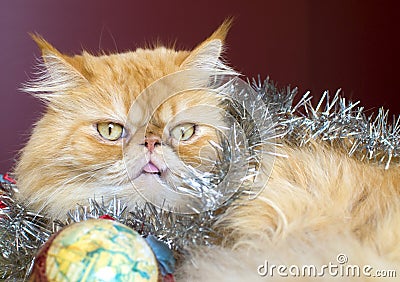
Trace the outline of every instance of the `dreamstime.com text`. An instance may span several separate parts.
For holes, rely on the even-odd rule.
[[[347,255],[343,254],[339,254],[336,258],[336,262],[330,262],[327,264],[319,266],[310,264],[308,265],[287,265],[279,264],[281,265],[272,264],[267,260],[262,264],[258,266],[257,271],[260,276],[267,277],[344,277],[362,277],[393,278],[397,277],[397,271],[392,269],[393,270],[379,270],[370,265],[357,265],[349,264]]]

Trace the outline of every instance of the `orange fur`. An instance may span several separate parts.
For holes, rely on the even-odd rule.
[[[349,259],[348,264],[360,266],[369,265],[375,270],[396,270],[398,275],[400,260],[400,203],[399,191],[400,183],[400,166],[396,164],[388,170],[383,167],[367,164],[351,158],[342,152],[323,143],[315,142],[307,148],[295,148],[284,144],[278,152],[286,154],[288,158],[276,158],[270,178],[263,192],[254,200],[245,199],[230,208],[217,225],[225,237],[223,248],[206,252],[202,249],[195,251],[196,265],[189,263],[184,266],[182,272],[191,281],[215,281],[229,277],[227,281],[264,281],[268,279],[257,274],[257,268],[266,260],[275,265],[314,265],[319,267],[330,262],[337,264],[336,256],[345,253]],[[341,277],[340,281],[393,281],[397,278],[367,277],[362,274],[358,277]],[[314,277],[296,277],[296,281],[324,281],[339,280],[326,274],[318,279]],[[276,276],[269,278],[273,281],[287,280],[291,278]],[[221,268],[225,270],[224,274],[220,274]],[[197,266],[196,272],[191,270]],[[212,259],[213,263],[206,263]]]
[[[32,207],[54,217],[64,217],[68,210],[94,196],[118,197],[133,207],[141,199],[132,187],[125,168],[138,174],[149,156],[143,145],[145,135],[157,136],[169,145],[165,149],[155,148],[155,161],[161,167],[165,165],[160,155],[179,169],[178,161],[182,159],[186,163],[208,165],[204,160],[213,156],[209,140],[218,141],[215,128],[199,125],[200,130],[188,142],[170,143],[165,133],[173,123],[170,118],[188,110],[183,119],[187,122],[197,116],[207,116],[218,125],[222,125],[218,96],[211,91],[187,91],[164,100],[163,91],[175,91],[179,84],[191,86],[191,77],[182,76],[176,83],[153,88],[143,99],[139,94],[164,76],[187,69],[198,70],[198,83],[207,79],[203,72],[230,74],[235,73],[220,60],[224,40],[231,24],[229,19],[209,38],[192,51],[177,51],[161,47],[118,54],[95,56],[85,53],[72,57],[62,54],[41,37],[32,35],[42,51],[47,72],[44,77],[26,86],[27,91],[39,95],[47,104],[46,112],[36,125],[30,140],[22,152],[15,170],[20,189],[19,197]],[[255,200],[240,199],[221,218],[216,227],[226,238],[217,248],[200,247],[191,251],[193,257],[182,265],[177,274],[182,281],[250,281],[266,279],[257,275],[257,266],[267,259],[280,263],[329,263],[340,253],[346,253],[354,264],[370,264],[377,267],[398,268],[400,261],[400,196],[400,167],[396,163],[388,170],[376,165],[366,164],[351,158],[340,150],[321,142],[314,142],[309,147],[297,148],[284,143],[276,150],[288,158],[276,157],[270,176],[271,158],[266,158],[263,166],[265,173],[260,175],[253,184],[266,187]],[[129,142],[124,145],[123,139],[111,142],[100,137],[95,127],[97,123],[110,121],[133,128]],[[137,184],[142,190],[152,185],[152,179],[138,176]],[[200,105],[215,108],[213,113],[200,109],[195,113],[188,111]],[[135,101],[138,105],[133,112],[136,118],[128,122],[128,112]],[[123,145],[130,159],[123,160]]]

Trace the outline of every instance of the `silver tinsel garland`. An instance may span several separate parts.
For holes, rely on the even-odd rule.
[[[236,99],[232,99],[231,112],[249,140],[247,159],[257,159],[257,145],[270,142],[276,137],[296,146],[306,146],[310,140],[318,140],[328,142],[347,150],[348,154],[362,161],[372,162],[381,165],[388,169],[391,163],[398,162],[400,154],[400,119],[395,117],[389,123],[389,113],[381,108],[376,115],[367,116],[358,104],[349,102],[337,92],[331,100],[327,91],[314,106],[311,95],[307,93],[301,97],[298,103],[293,104],[298,89],[278,89],[268,78],[264,81],[254,80],[251,84],[257,95],[254,100],[241,99],[242,103],[235,103]],[[225,209],[234,202],[235,198],[251,189],[244,185],[217,209],[190,214],[180,214],[158,208],[150,203],[128,211],[122,202],[115,198],[109,202],[105,202],[100,199],[89,199],[88,206],[80,206],[69,212],[69,218],[67,222],[53,221],[40,214],[29,211],[25,206],[14,199],[14,194],[17,189],[17,185],[4,181],[0,183],[0,200],[6,207],[0,210],[0,279],[11,281],[26,280],[29,275],[36,251],[53,233],[69,223],[108,215],[116,220],[133,228],[144,236],[151,234],[164,241],[174,250],[184,255],[187,248],[193,245],[212,245],[220,239],[213,226]],[[263,119],[270,119],[269,123],[253,125]],[[224,158],[231,158],[231,152],[223,154]],[[252,113],[248,113],[245,109],[252,109]]]
[[[303,146],[311,140],[321,140],[336,143],[348,152],[349,156],[355,156],[358,160],[382,164],[388,169],[392,161],[398,161],[400,154],[400,117],[393,116],[391,121],[389,117],[389,111],[380,108],[377,114],[366,115],[363,107],[358,106],[359,102],[351,102],[340,96],[340,90],[331,99],[327,90],[314,107],[309,91],[303,95],[298,103],[294,105],[293,102],[298,90],[288,88],[279,91],[273,83],[267,78],[264,82],[253,80],[253,86],[268,106],[274,120],[279,126],[279,130],[283,132],[286,140],[294,145]]]

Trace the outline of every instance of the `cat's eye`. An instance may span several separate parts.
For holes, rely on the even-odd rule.
[[[111,122],[101,122],[97,124],[97,129],[100,135],[104,138],[110,141],[115,141],[122,137],[124,132],[124,130],[123,126],[117,123]]]
[[[186,141],[188,140],[194,135],[195,131],[195,125],[190,123],[187,123],[179,125],[172,129],[171,134],[171,136],[175,139],[179,141]]]

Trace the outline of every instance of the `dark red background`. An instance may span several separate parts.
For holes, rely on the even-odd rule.
[[[235,15],[236,21],[227,40],[228,44],[227,57],[233,66],[249,77],[259,74],[264,78],[268,75],[282,86],[289,84],[299,87],[301,93],[310,90],[318,97],[325,88],[334,91],[341,87],[346,96],[354,100],[360,100],[367,110],[375,111],[380,105],[390,109],[393,114],[400,114],[399,93],[398,89],[400,58],[398,1],[312,0],[249,1],[237,0],[192,1],[162,0],[152,1],[66,0],[60,1],[48,0],[0,1],[0,98],[0,172],[8,170],[12,167],[15,155],[26,141],[33,123],[40,116],[41,104],[28,95],[17,90],[32,72],[38,52],[27,32],[39,32],[62,51],[68,53],[80,52],[82,48],[95,52],[101,49],[112,51],[122,51],[135,48],[158,39],[163,42],[177,42],[176,47],[191,48],[204,39],[217,27],[226,16]]]

